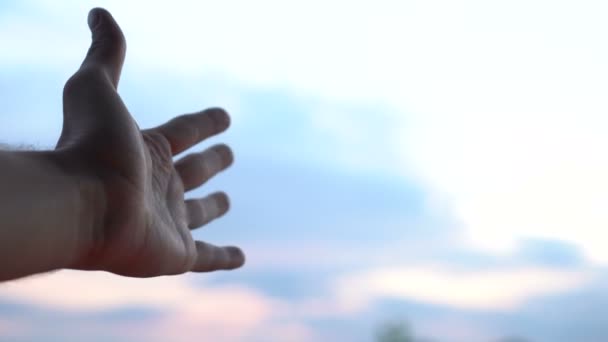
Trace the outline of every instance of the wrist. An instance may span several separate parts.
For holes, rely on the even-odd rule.
[[[76,199],[71,210],[74,216],[69,230],[73,232],[74,240],[74,248],[70,251],[69,262],[61,267],[81,269],[85,268],[92,256],[96,251],[102,239],[101,233],[104,225],[105,200],[106,196],[100,178],[82,163],[83,158],[78,158],[75,152],[67,150],[48,151],[50,158],[60,171],[65,179],[72,197]]]
[[[96,204],[102,199],[94,181],[69,162],[66,153],[55,151],[0,152],[0,203],[0,261],[0,280],[6,280],[67,267],[77,264],[90,248],[96,220]]]

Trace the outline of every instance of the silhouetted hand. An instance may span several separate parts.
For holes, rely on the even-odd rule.
[[[66,83],[64,91],[64,125],[56,150],[61,168],[78,175],[79,187],[86,204],[81,216],[83,230],[80,234],[80,253],[72,268],[104,270],[127,276],[144,277],[183,273],[189,271],[200,272],[239,268],[244,262],[244,254],[237,247],[219,247],[200,241],[193,241],[190,229],[197,228],[222,215],[228,210],[228,197],[223,193],[216,193],[201,199],[184,201],[184,192],[196,188],[232,163],[232,151],[226,145],[217,145],[203,152],[191,154],[174,163],[172,157],[203,140],[226,130],[229,125],[229,116],[221,109],[208,109],[201,112],[177,117],[162,126],[141,131],[116,91],[126,50],[123,33],[110,14],[102,9],[93,9],[89,15],[89,26],[92,32],[92,44],[81,67]]]

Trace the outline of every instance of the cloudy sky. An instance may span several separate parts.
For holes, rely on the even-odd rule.
[[[119,92],[142,128],[158,124],[174,116],[212,106],[224,106],[234,117],[231,131],[213,140],[231,144],[238,160],[230,170],[191,195],[198,196],[221,188],[231,194],[232,210],[226,217],[194,233],[213,243],[238,243],[248,255],[247,267],[234,272],[132,280],[105,273],[63,271],[0,284],[0,340],[23,341],[89,340],[94,341],[372,341],[376,327],[386,320],[408,320],[418,335],[446,342],[491,342],[510,335],[541,342],[608,341],[608,158],[608,3],[600,0],[535,0],[279,1],[0,1],[0,140],[6,144],[41,149],[52,148],[61,131],[61,86],[80,64],[90,41],[85,18],[90,7],[103,6],[110,10],[124,30],[129,46]]]

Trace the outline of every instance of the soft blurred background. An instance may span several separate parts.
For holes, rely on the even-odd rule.
[[[195,232],[196,237],[218,244],[240,244],[248,255],[247,265],[239,271],[146,279],[128,279],[106,273],[63,271],[0,284],[0,341],[409,341],[461,342],[512,341],[583,342],[608,341],[608,3],[602,0],[560,0],[244,1],[101,1],[1,0],[0,5],[0,140],[14,147],[52,149],[61,129],[61,93],[64,81],[77,69],[88,47],[87,11],[96,5],[108,8],[123,27],[129,46],[119,92],[142,128],[157,125],[176,115],[212,106],[224,106],[234,117],[230,132],[197,147],[197,151],[219,140],[233,146],[238,162],[228,171],[189,195],[195,197],[223,188],[232,196],[232,210],[226,217]]]

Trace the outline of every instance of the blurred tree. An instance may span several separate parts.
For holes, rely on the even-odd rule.
[[[416,337],[407,321],[403,320],[389,320],[380,324],[376,331],[376,335],[375,342],[433,342],[434,340],[421,337]],[[514,336],[508,336],[510,337],[505,337],[498,340],[495,342],[532,342],[528,339]]]
[[[497,342],[530,342],[530,340],[520,337],[506,337],[498,340]]]
[[[412,333],[408,324],[404,321],[390,321],[382,323],[376,332],[376,342],[415,342],[415,339]]]

